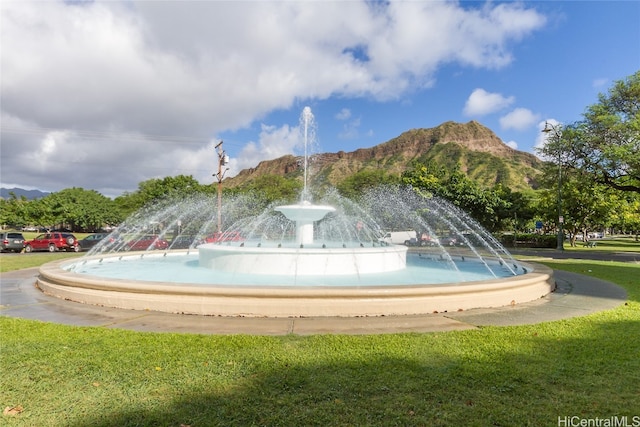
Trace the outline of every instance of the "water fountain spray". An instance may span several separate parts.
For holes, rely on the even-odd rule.
[[[327,191],[316,204],[311,204],[308,187],[309,145],[314,139],[313,113],[305,106],[301,116],[301,129],[304,145],[304,189],[299,203],[272,207],[257,212],[250,195],[229,196],[223,206],[226,222],[223,240],[198,244],[215,230],[215,208],[210,196],[203,195],[156,204],[129,217],[112,235],[82,259],[48,264],[41,267],[37,285],[44,291],[66,299],[115,307],[211,315],[278,317],[303,316],[366,316],[428,313],[510,305],[539,298],[555,288],[550,271],[535,272],[532,267],[518,262],[482,227],[447,201],[423,197],[408,187],[378,187],[364,193],[355,201],[344,198],[335,191]],[[462,246],[444,247],[434,238],[434,246],[414,248],[381,240],[381,231],[410,230],[435,236],[443,229],[455,235]],[[121,242],[138,239],[149,233],[149,224],[159,225],[160,236],[172,242],[169,250],[123,253],[128,246]],[[188,249],[176,250],[173,246],[176,227],[183,233],[191,233],[194,242]]]

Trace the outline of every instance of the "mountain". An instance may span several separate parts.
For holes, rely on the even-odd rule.
[[[11,197],[10,193],[14,193],[18,199],[24,196],[27,200],[38,199],[46,196],[51,193],[35,190],[27,190],[20,188],[6,188],[2,187],[0,190],[0,199],[8,199]]]
[[[335,186],[347,177],[363,170],[376,169],[383,169],[392,174],[400,175],[406,170],[412,168],[412,162],[417,161],[425,163],[430,161],[451,168],[458,166],[472,179],[485,186],[491,186],[501,183],[514,191],[536,188],[542,162],[532,154],[513,149],[508,146],[488,128],[475,121],[466,123],[446,122],[436,127],[410,130],[388,141],[370,148],[365,148],[350,152],[327,153],[314,155],[309,159],[308,180],[313,185],[329,184]],[[225,185],[229,187],[241,186],[258,176],[273,174],[287,177],[302,176],[304,158],[288,155],[272,160],[262,161],[255,168],[245,169],[234,177],[225,179]]]

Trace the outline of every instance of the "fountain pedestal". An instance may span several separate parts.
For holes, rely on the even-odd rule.
[[[199,255],[199,265],[217,271],[236,273],[247,273],[260,275],[321,276],[336,276],[370,274],[402,270],[406,268],[406,257],[407,247],[401,246],[389,246],[370,248],[320,248],[316,247],[294,248],[283,248],[226,246],[215,244],[205,244],[198,247]]]
[[[313,205],[307,201],[297,205],[287,205],[275,207],[275,210],[281,212],[289,219],[295,222],[296,226],[296,243],[299,245],[312,244],[314,240],[313,227],[313,223],[324,218],[327,213],[334,212],[335,208],[331,206]]]
[[[274,208],[296,224],[296,247],[261,247],[251,245],[247,242],[241,246],[210,244],[203,244],[198,247],[200,265],[217,271],[272,275],[312,276],[317,275],[350,275],[369,274],[402,270],[406,268],[406,256],[407,248],[403,246],[353,247],[341,247],[334,242],[334,247],[322,247],[314,246],[313,224],[335,210],[332,206],[313,205],[307,201],[299,204],[279,206]]]

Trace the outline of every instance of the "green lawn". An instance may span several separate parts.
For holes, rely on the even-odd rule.
[[[607,279],[628,289],[629,302],[615,309],[574,319],[517,327],[486,327],[465,331],[440,333],[351,336],[332,335],[267,337],[242,335],[220,336],[164,333],[156,334],[92,327],[73,327],[0,317],[0,404],[2,408],[20,405],[24,410],[18,415],[2,415],[0,424],[10,426],[359,426],[558,426],[558,417],[575,416],[585,419],[628,416],[629,423],[640,415],[640,264],[566,260],[544,262],[549,266]]]
[[[54,253],[42,252],[24,253],[14,255],[0,255],[0,272],[5,272],[39,266],[44,263],[66,258],[77,257],[85,255],[81,253],[69,252],[58,252]]]
[[[591,242],[597,243],[595,248],[586,247],[584,242],[578,240],[575,247],[571,247],[569,243],[565,242],[565,250],[582,252],[583,251],[587,252],[596,250],[605,251],[630,252],[640,252],[640,241],[636,241],[635,237],[627,236],[629,237],[623,237],[600,239],[592,239]]]

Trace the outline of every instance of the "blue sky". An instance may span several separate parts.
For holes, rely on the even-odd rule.
[[[317,126],[317,150],[321,152],[351,151],[380,144],[410,129],[434,127],[446,121],[477,121],[493,130],[505,143],[518,150],[535,153],[534,146],[543,143],[540,131],[545,121],[572,123],[615,82],[640,70],[640,1],[460,2],[412,1],[397,2],[321,1],[185,1],[30,2],[2,1],[1,100],[1,185],[56,191],[73,186],[94,189],[112,197],[135,189],[142,180],[179,174],[192,175],[205,184],[213,181],[217,157],[213,148],[220,139],[231,159],[229,177],[263,160],[300,152],[299,116],[305,106],[311,107]]]

